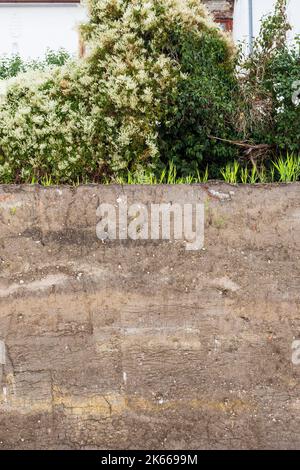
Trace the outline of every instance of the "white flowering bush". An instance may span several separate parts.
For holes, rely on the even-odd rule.
[[[44,175],[51,175],[54,181],[65,182],[90,180],[99,181],[120,175],[128,170],[138,173],[146,168],[153,170],[171,158],[177,158],[188,169],[211,151],[208,134],[214,131],[225,137],[225,113],[230,110],[233,70],[233,49],[230,41],[211,20],[202,4],[197,0],[88,0],[90,21],[81,28],[87,45],[87,57],[50,71],[19,75],[6,89],[0,98],[0,181],[19,182],[41,179]]]

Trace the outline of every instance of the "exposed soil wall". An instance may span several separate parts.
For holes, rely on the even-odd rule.
[[[233,187],[222,183],[201,186],[151,187],[90,186],[77,188],[0,187],[0,449],[33,448],[207,449],[300,448],[300,366],[292,363],[292,342],[300,337],[300,185]],[[100,202],[114,203],[124,194],[130,202],[151,203],[180,201],[205,203],[205,250],[187,252],[181,241],[118,241],[103,243],[96,237],[96,210]]]

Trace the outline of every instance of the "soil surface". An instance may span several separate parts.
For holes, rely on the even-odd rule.
[[[300,366],[292,362],[292,343],[300,337],[300,184],[238,187],[215,183],[206,185],[167,187],[130,186],[99,186],[43,188],[32,186],[0,186],[0,449],[295,449],[300,447]],[[205,206],[205,247],[198,251],[187,251],[182,241],[100,241],[96,236],[96,209],[102,202],[115,204],[124,195],[132,202],[146,203],[177,202],[203,202]]]

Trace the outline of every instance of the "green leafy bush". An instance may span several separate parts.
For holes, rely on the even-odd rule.
[[[26,71],[23,60],[22,59],[19,55],[14,55],[10,57],[4,56],[0,57],[0,80],[11,78],[16,76],[20,73]]]
[[[183,34],[173,34],[173,38],[169,46],[172,55],[179,57],[181,71],[185,76],[178,81],[176,95],[169,107],[167,119],[162,125],[159,131],[160,143],[160,151],[163,161],[171,160],[175,162],[179,171],[185,174],[195,172],[199,165],[210,165],[211,175],[218,174],[217,169],[227,160],[236,156],[237,152],[235,148],[211,138],[214,136],[225,139],[237,139],[238,133],[235,127],[236,113],[238,107],[237,94],[237,79],[235,73],[235,63],[233,59],[232,50],[222,36],[212,29],[207,29],[204,34],[197,35],[192,31],[188,30]]]
[[[243,72],[240,81],[240,89],[243,100],[241,104],[243,108],[242,115],[244,119],[243,126],[245,139],[257,143],[264,143],[269,144],[273,152],[278,154],[282,151],[299,152],[300,148],[300,108],[299,104],[300,90],[300,40],[296,41],[294,45],[288,44],[286,36],[290,28],[287,18],[286,10],[287,0],[277,0],[274,13],[264,18],[259,36],[255,42],[253,53],[241,65]]]
[[[18,74],[26,72],[30,70],[44,70],[50,67],[57,66],[61,66],[71,59],[70,55],[63,49],[56,51],[48,50],[45,55],[45,57],[41,59],[31,60],[23,60],[18,54],[10,56],[0,56],[0,80],[12,78],[17,76]]]
[[[277,152],[283,151],[300,152],[300,108],[299,104],[300,90],[300,53],[299,42],[297,45],[290,49],[286,48],[280,51],[276,56],[270,65],[268,78],[266,84],[272,94],[274,107],[273,112],[273,120],[274,124],[273,133],[271,133],[270,140],[276,147]]]
[[[9,86],[0,106],[0,180],[5,181],[38,181],[48,175],[55,181],[63,182],[91,180],[103,181],[109,178],[146,171],[155,172],[170,160],[174,160],[180,174],[191,171],[203,160],[204,168],[209,158],[222,161],[236,152],[233,148],[209,138],[209,134],[224,137],[234,132],[232,115],[235,108],[233,97],[236,85],[234,74],[234,51],[231,41],[211,20],[202,4],[196,0],[89,0],[90,21],[81,30],[87,44],[88,55],[85,59],[51,70],[21,74]]]

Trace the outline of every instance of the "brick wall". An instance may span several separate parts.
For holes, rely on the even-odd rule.
[[[204,2],[212,13],[217,22],[219,22],[223,29],[227,31],[231,31],[233,23],[233,16],[234,0],[203,0],[203,4]]]
[[[234,0],[203,0],[203,1],[214,14],[219,15],[229,16],[232,17],[233,12]]]

